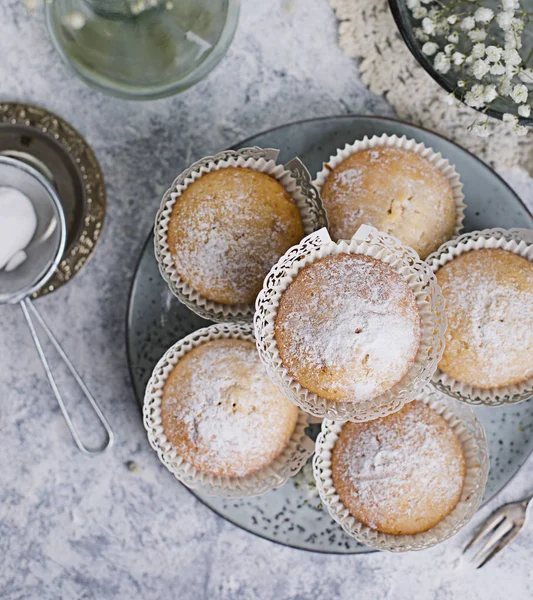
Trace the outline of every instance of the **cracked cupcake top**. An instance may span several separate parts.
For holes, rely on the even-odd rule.
[[[439,169],[415,152],[395,147],[379,146],[354,153],[333,169],[322,188],[321,195],[330,225],[329,229],[334,239],[350,239],[359,227],[364,224],[372,225],[379,230],[397,237],[405,244],[412,247],[423,259],[453,236],[456,220],[456,208],[452,189],[448,180]]]

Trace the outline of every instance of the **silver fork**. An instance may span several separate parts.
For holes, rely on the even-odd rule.
[[[464,548],[463,553],[467,552],[476,542],[483,540],[483,544],[471,559],[471,562],[478,568],[482,567],[513,540],[518,534],[525,523],[528,505],[533,498],[533,494],[523,500],[506,504],[494,511],[490,516],[479,528],[471,540]]]

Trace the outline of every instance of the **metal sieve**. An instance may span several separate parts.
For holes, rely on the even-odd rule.
[[[103,452],[112,445],[114,438],[112,430],[97,403],[63,349],[30,300],[30,296],[42,288],[54,273],[62,257],[66,242],[66,227],[64,213],[59,197],[52,186],[40,172],[22,161],[0,155],[0,185],[17,189],[26,195],[32,202],[37,218],[37,230],[25,251],[27,258],[21,265],[12,271],[0,270],[0,304],[20,304],[52,390],[72,436],[80,451],[86,454],[97,454]],[[106,442],[99,448],[91,449],[84,445],[73,423],[57,385],[47,359],[32,318],[37,322],[57,351],[63,362],[71,373],[99,420],[106,433]]]

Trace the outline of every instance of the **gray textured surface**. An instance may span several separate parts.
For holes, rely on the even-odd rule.
[[[226,59],[208,79],[179,97],[147,104],[132,104],[106,97],[83,86],[58,61],[45,30],[41,13],[29,14],[21,0],[4,0],[0,5],[0,99],[35,102],[61,114],[87,137],[102,164],[108,187],[108,219],[94,259],[77,279],[53,295],[38,301],[39,308],[66,347],[109,416],[119,441],[110,454],[90,460],[76,452],[49,390],[18,307],[0,307],[0,598],[8,600],[34,598],[100,599],[115,598],[245,599],[362,598],[509,598],[513,600],[533,597],[533,574],[529,566],[533,543],[533,533],[527,529],[507,552],[477,574],[459,561],[459,550],[472,528],[434,549],[402,556],[374,554],[363,557],[334,557],[304,553],[260,540],[215,517],[171,478],[147,444],[127,372],[124,339],[126,299],[133,268],[162,192],[185,163],[259,131],[298,118],[348,112],[392,114],[383,100],[372,96],[359,84],[356,65],[341,54],[336,45],[335,22],[326,2],[245,0],[236,39]],[[532,490],[533,460],[493,505]],[[508,175],[518,192],[533,207],[533,186],[526,176]],[[134,460],[141,469],[133,474],[125,464]]]

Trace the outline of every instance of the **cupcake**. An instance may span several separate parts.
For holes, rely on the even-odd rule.
[[[313,445],[303,432],[307,424],[307,416],[287,399],[269,379],[257,354],[250,324],[217,324],[198,331],[175,344],[158,363],[145,392],[144,420],[150,442],[164,464],[180,481],[209,495],[240,497],[260,494],[281,485],[290,477],[298,472],[312,452]]]
[[[311,183],[308,172],[297,158],[284,165],[276,165],[277,150],[246,148],[238,151],[229,150],[212,157],[207,157],[195,163],[178,177],[164,197],[155,223],[155,251],[161,273],[173,293],[189,308],[201,316],[214,321],[247,320],[253,318],[253,304],[266,274],[284,252],[303,237],[327,223],[318,193]]]
[[[447,304],[448,328],[446,334],[446,346],[439,367],[441,371],[459,382],[484,390],[520,384],[533,377],[533,264],[526,258],[500,248],[486,248],[464,252],[440,268],[436,274]]]
[[[298,208],[288,193],[278,181],[269,175],[246,168],[228,168],[208,173],[192,183],[177,200],[172,211],[168,228],[168,244],[178,273],[185,282],[204,297],[217,303],[235,305],[253,303],[270,268],[288,248],[299,242],[304,235],[302,220]]]
[[[483,496],[489,467],[488,450],[482,426],[469,407],[453,402],[428,385],[419,396],[396,413],[365,423],[324,421],[317,442],[314,464],[314,472],[320,497],[331,515],[348,534],[360,542],[375,548],[396,551],[427,548],[451,536],[472,517]]]
[[[330,231],[334,240],[350,239],[360,225],[367,224],[398,238],[405,244],[411,247],[424,259],[455,234],[459,233],[463,218],[464,206],[459,179],[454,169],[438,155],[420,144],[401,138],[384,136],[364,140],[346,148],[331,158],[317,178],[316,184],[320,188],[322,200],[328,217]]]
[[[275,336],[281,360],[292,377],[308,390],[329,400],[355,403],[369,400],[389,390],[404,377],[413,364],[420,344],[421,321],[414,293],[404,279],[388,265],[375,258],[359,254],[336,254],[316,261],[302,269],[281,297],[275,322]]]
[[[313,233],[289,250],[271,270],[257,299],[254,323],[258,350],[271,378],[290,400],[314,416],[357,421],[367,421],[396,411],[412,399],[431,378],[442,355],[446,322],[443,299],[430,267],[397,239],[366,225],[360,228],[351,241],[332,242],[325,228]]]
[[[163,389],[161,404],[162,425],[165,435],[181,457],[199,471],[217,476],[244,477],[258,471],[273,462],[286,447],[294,432],[298,417],[298,409],[283,396],[266,376],[253,343],[247,340],[229,339],[217,339],[198,346],[185,355],[170,373]]]
[[[465,460],[460,440],[446,421],[422,402],[414,401],[405,406],[398,412],[383,418],[365,423],[348,423],[343,427],[332,453],[332,481],[341,501],[353,517],[371,529],[393,535],[412,535],[426,531],[436,525],[452,512],[461,497],[465,475]]]

